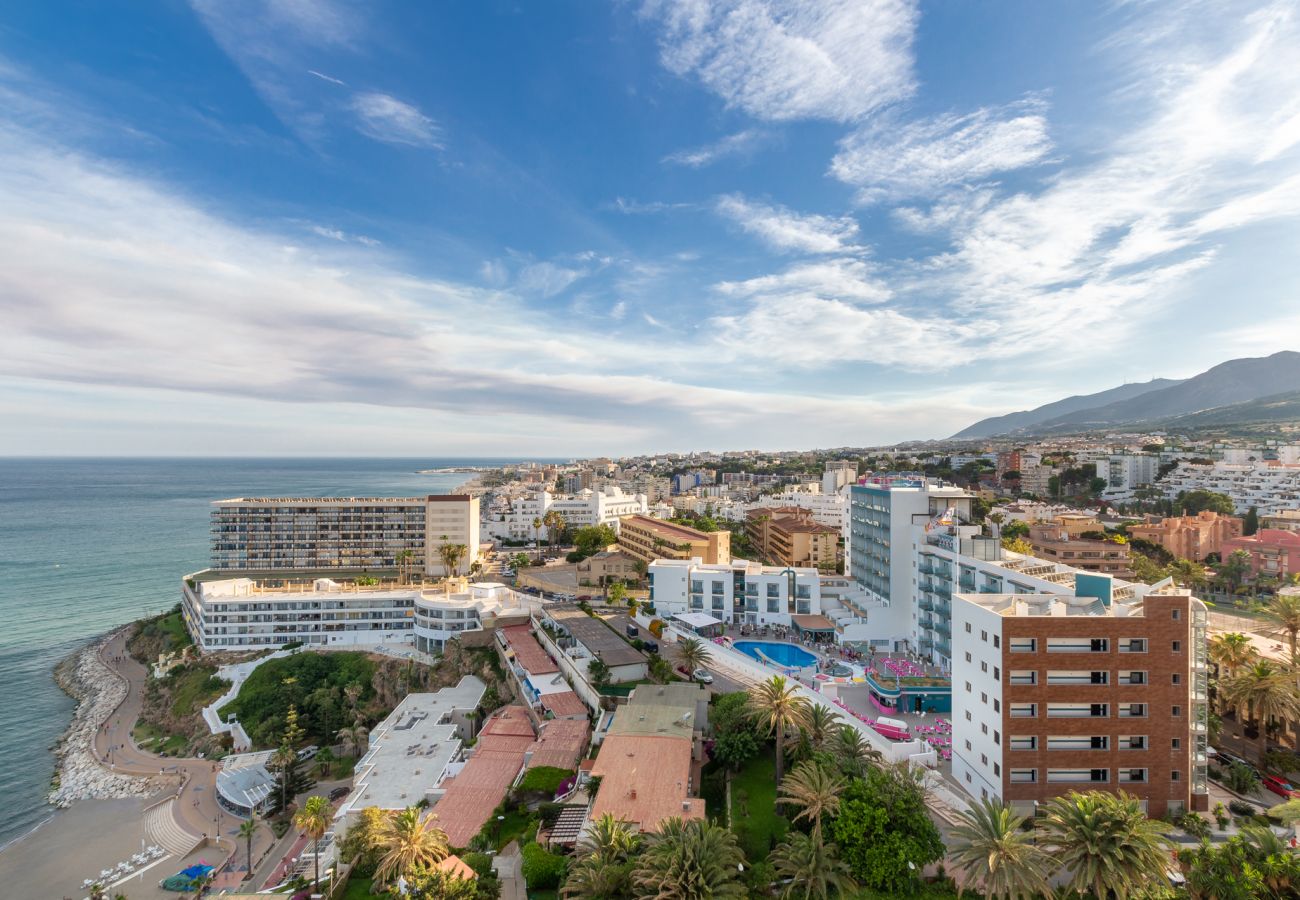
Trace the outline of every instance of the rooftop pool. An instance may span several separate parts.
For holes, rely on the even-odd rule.
[[[770,661],[785,667],[798,668],[815,665],[818,657],[796,645],[779,642],[755,641],[736,641],[733,646],[741,652],[761,662]]]

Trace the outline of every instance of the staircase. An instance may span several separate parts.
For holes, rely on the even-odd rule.
[[[175,798],[157,804],[147,810],[145,816],[145,831],[147,839],[150,843],[160,846],[173,856],[182,857],[188,854],[199,842],[200,838],[191,834],[177,822],[174,815]]]

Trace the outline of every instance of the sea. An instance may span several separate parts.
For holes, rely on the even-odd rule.
[[[411,496],[450,492],[473,476],[462,473],[419,474],[421,470],[500,465],[512,460],[432,458],[426,459],[174,459],[0,458],[0,796],[5,798],[5,815],[0,816],[0,848],[36,827],[54,814],[46,799],[54,769],[51,749],[68,725],[75,703],[56,686],[51,671],[62,658],[93,638],[117,626],[168,609],[179,601],[180,577],[208,565],[209,502],[236,496]]]

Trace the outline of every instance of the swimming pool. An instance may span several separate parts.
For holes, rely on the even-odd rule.
[[[738,641],[733,644],[736,649],[757,660],[762,661],[770,660],[780,665],[794,668],[814,665],[817,661],[817,656],[795,645],[777,642],[749,641]]]

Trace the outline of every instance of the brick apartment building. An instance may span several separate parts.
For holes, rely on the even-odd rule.
[[[1205,636],[1207,608],[1189,592],[1171,588],[1134,600],[1111,600],[1112,580],[1103,575],[1078,575],[1074,595],[955,594],[953,605],[953,632],[959,643],[953,659],[953,776],[974,796],[992,796],[1030,814],[1036,804],[1071,790],[1127,791],[1142,800],[1150,816],[1209,809],[1206,770],[1207,726]]]

